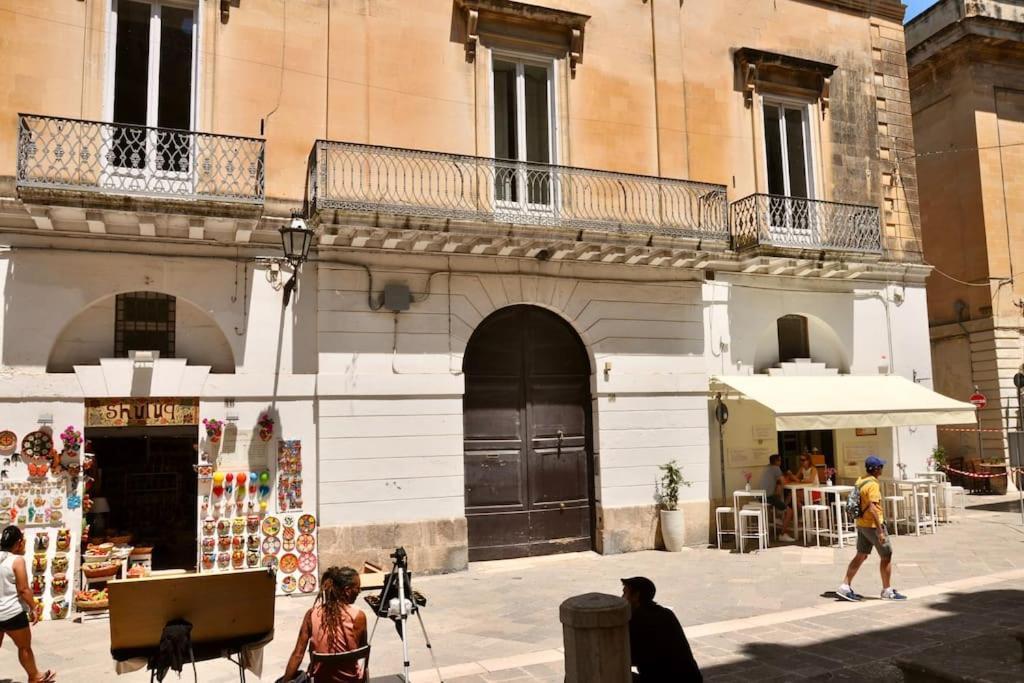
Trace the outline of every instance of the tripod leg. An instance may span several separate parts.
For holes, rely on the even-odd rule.
[[[424,635],[424,640],[432,661],[433,665],[438,676],[439,683],[444,683],[432,646],[431,642],[419,609],[416,609],[415,612]]]
[[[407,627],[407,621],[404,617],[399,621],[400,629],[400,633],[403,649],[403,677],[405,683],[410,683],[411,679],[411,665],[408,652]]]
[[[380,610],[383,605],[383,603],[375,610],[376,618],[368,640],[368,644],[372,644],[372,640],[380,620],[381,619]],[[384,586],[384,589],[382,593],[382,598],[386,598],[389,593],[390,586],[392,581],[395,576],[395,571],[394,567],[389,574]]]

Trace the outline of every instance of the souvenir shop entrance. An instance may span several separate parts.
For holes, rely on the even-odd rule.
[[[89,428],[85,434],[95,456],[95,481],[91,493],[94,503],[89,519],[91,540],[100,538],[115,539],[137,546],[151,546],[153,569],[195,569],[197,540],[197,482],[194,466],[197,459],[196,429],[192,427],[169,427],[135,428]]]

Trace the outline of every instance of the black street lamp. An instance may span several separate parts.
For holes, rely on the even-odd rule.
[[[280,231],[284,256],[293,269],[292,275],[284,287],[284,299],[283,304],[286,308],[293,292],[297,292],[298,286],[297,277],[302,264],[308,260],[308,255],[312,242],[314,231],[308,227],[300,212],[293,212],[290,225],[281,227]]]

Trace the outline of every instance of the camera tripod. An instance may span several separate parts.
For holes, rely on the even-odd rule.
[[[403,654],[403,681],[407,683],[411,682],[411,666],[408,647],[408,617],[414,613],[419,622],[430,657],[438,676],[438,680],[443,683],[443,679],[435,657],[430,639],[420,612],[420,607],[426,605],[426,598],[412,590],[412,574],[408,571],[406,551],[400,546],[390,556],[395,562],[379,596],[368,596],[364,598],[377,615],[368,640],[371,644],[381,617],[388,617],[394,622],[402,644]]]

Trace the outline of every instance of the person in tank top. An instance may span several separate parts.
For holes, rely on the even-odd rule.
[[[361,588],[359,573],[348,567],[331,567],[326,570],[322,578],[320,592],[313,606],[304,617],[295,647],[287,665],[283,680],[288,683],[295,678],[307,649],[312,653],[333,654],[348,652],[367,644],[367,622],[365,614],[354,605]],[[316,683],[362,683],[370,679],[363,661],[342,665],[330,666],[312,663],[308,673]]]
[[[31,645],[31,633],[30,624],[35,624],[38,620],[37,604],[30,587],[24,556],[26,544],[24,533],[17,526],[9,525],[0,532],[0,646],[6,634],[13,641],[18,650],[18,660],[28,676],[29,683],[51,683],[57,679],[55,673],[49,670],[39,673]]]

